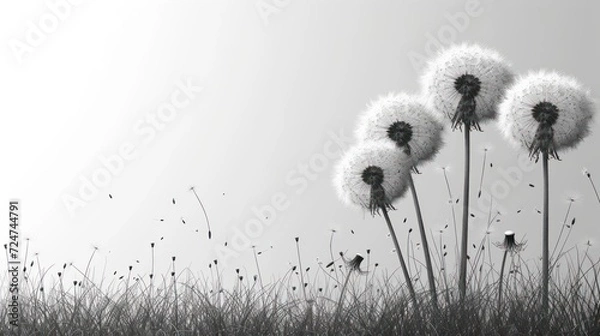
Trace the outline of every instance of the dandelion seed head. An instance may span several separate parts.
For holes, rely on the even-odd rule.
[[[366,273],[366,272],[360,269],[361,264],[364,260],[364,258],[361,254],[357,253],[353,259],[349,260],[345,259],[343,255],[342,256],[347,268],[351,271],[356,271],[362,274]]]
[[[431,110],[441,118],[451,121],[454,129],[463,126],[480,130],[479,123],[496,117],[497,107],[507,87],[512,81],[514,77],[509,65],[496,51],[469,44],[461,44],[445,49],[429,62],[422,77],[423,97]]]
[[[507,90],[505,97],[499,108],[500,112],[499,123],[500,130],[509,141],[517,146],[521,146],[530,151],[530,156],[537,159],[538,154],[546,152],[558,159],[557,150],[572,148],[579,144],[584,137],[588,135],[590,123],[594,113],[594,103],[589,93],[573,78],[561,75],[555,72],[540,71],[530,73],[518,79],[516,83]]]
[[[383,141],[391,143],[412,157],[415,165],[432,159],[437,153],[442,145],[442,136],[443,126],[441,122],[435,118],[426,105],[422,103],[418,97],[402,93],[391,93],[371,103],[361,117],[355,134],[360,141]]]
[[[496,242],[495,245],[499,248],[506,251],[513,253],[519,252],[523,250],[526,244],[526,241],[517,242],[515,239],[515,232],[511,230],[507,230],[506,232],[505,230],[505,237],[503,242]]]
[[[392,208],[391,203],[405,194],[407,187],[407,178],[412,166],[412,161],[409,156],[389,143],[377,142],[365,142],[352,148],[345,154],[336,167],[334,179],[334,185],[341,200],[348,205],[356,205],[370,211],[373,214],[377,213],[381,207]]]

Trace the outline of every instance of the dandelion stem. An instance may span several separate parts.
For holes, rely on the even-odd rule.
[[[501,312],[502,302],[503,281],[504,270],[508,252],[509,252],[508,249],[505,249],[502,260],[499,278],[498,291],[498,311]]]
[[[466,291],[467,256],[468,242],[469,201],[470,179],[470,127],[467,125],[464,130],[464,168],[463,201],[462,232],[460,269],[459,288],[461,301],[465,299]]]
[[[548,304],[548,296],[549,274],[549,175],[548,162],[549,156],[547,152],[544,152],[542,157],[543,179],[544,188],[543,189],[543,249],[542,253],[543,257],[543,269],[542,298],[542,304],[543,312],[547,314]]]
[[[334,316],[334,321],[333,325],[336,326],[343,303],[344,298],[348,283],[353,272],[353,269],[350,269],[347,275],[341,290],[340,296],[336,310]]]
[[[427,270],[427,273],[430,291],[432,298],[433,305],[437,310],[437,305],[438,301],[435,283],[435,279],[433,273],[433,269],[430,252],[423,221],[420,205],[413,179],[412,174],[409,174],[408,180],[414,203],[415,210],[420,233]]]
[[[387,209],[383,205],[381,208],[392,239],[395,247],[396,251],[402,270],[406,283],[408,289],[411,297],[415,305],[417,305],[416,295],[412,284],[412,280],[410,276],[398,242],[396,234],[391,222]]]

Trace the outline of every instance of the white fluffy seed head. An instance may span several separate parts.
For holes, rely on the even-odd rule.
[[[506,138],[513,144],[529,149],[535,138],[539,123],[533,116],[532,109],[538,104],[544,102],[550,103],[558,108],[558,118],[552,127],[554,146],[555,150],[571,148],[576,146],[589,132],[589,128],[595,109],[594,103],[589,92],[585,89],[573,78],[561,75],[555,72],[540,71],[527,74],[520,78],[508,89],[502,102],[499,107],[500,116],[498,126]]]
[[[497,107],[507,87],[513,80],[514,76],[509,64],[496,51],[483,48],[477,45],[461,44],[445,49],[429,62],[421,79],[423,98],[434,113],[447,120],[452,120],[462,95],[455,89],[455,82],[460,76],[469,74],[474,76],[481,81],[481,88],[475,99],[476,103],[475,113],[480,121],[484,121],[495,118],[497,111]]]
[[[359,119],[356,135],[359,141],[381,141],[389,143],[398,147],[400,142],[392,139],[390,131],[394,126],[402,122],[410,126],[410,134],[407,147],[403,146],[402,150],[408,149],[414,165],[430,160],[436,155],[442,144],[442,136],[443,126],[441,122],[433,116],[431,112],[419,98],[402,93],[398,94],[391,93],[371,103]]]
[[[390,204],[395,200],[404,196],[408,185],[407,181],[412,165],[412,161],[409,156],[403,152],[398,150],[395,146],[384,142],[364,142],[349,149],[342,158],[335,168],[335,175],[333,181],[339,197],[345,204],[358,206],[370,211],[371,197],[371,186],[363,181],[362,175],[366,168],[373,166],[381,168],[383,172],[383,180],[382,185],[385,191],[386,203]]]

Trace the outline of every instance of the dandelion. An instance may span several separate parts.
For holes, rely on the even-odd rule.
[[[508,253],[514,254],[520,252],[525,246],[526,242],[516,242],[515,237],[515,233],[509,230],[505,232],[505,237],[503,242],[494,243],[495,245],[504,251],[501,267],[499,279],[498,290],[498,309],[500,312],[502,301],[503,281],[503,277],[505,266],[506,261]]]
[[[393,209],[392,202],[404,195],[407,189],[407,177],[412,165],[410,158],[405,154],[400,152],[392,145],[376,142],[366,142],[350,149],[344,156],[337,166],[334,184],[341,199],[346,204],[359,206],[368,211],[373,215],[378,214],[382,211]]]
[[[453,130],[459,129],[464,131],[464,170],[462,231],[460,264],[459,287],[461,298],[465,297],[466,289],[467,255],[468,236],[470,175],[470,130],[482,131],[479,123],[495,118],[497,111],[497,105],[500,101],[508,85],[512,82],[513,76],[509,66],[497,52],[474,45],[464,44],[448,48],[431,61],[422,77],[423,93],[425,100],[435,114],[450,121]]]
[[[347,260],[342,252],[340,252],[340,255],[344,261],[345,265],[348,272],[341,291],[340,296],[334,317],[334,321],[336,321],[339,315],[342,306],[345,293],[352,273],[356,272],[359,274],[364,274],[368,273],[364,271],[360,268],[362,262],[364,261],[364,257],[360,254],[357,253],[353,259]],[[336,325],[335,322],[332,324]]]
[[[334,179],[334,184],[340,197],[345,203],[357,205],[367,210],[373,215],[382,213],[393,241],[409,292],[414,302],[416,303],[416,296],[408,270],[400,249],[397,238],[387,211],[393,209],[392,202],[405,194],[407,187],[407,182],[412,166],[412,161],[406,153],[398,150],[395,146],[388,143],[376,142],[366,142],[351,149],[342,159],[336,168],[336,175]]]
[[[552,72],[539,71],[520,78],[507,92],[504,100],[500,106],[499,127],[508,140],[527,149],[532,159],[538,160],[540,155],[546,153],[551,157],[559,160],[558,150],[572,148],[579,144],[589,132],[589,125],[592,118],[594,109],[593,102],[589,94],[575,79]]]
[[[442,137],[443,125],[434,117],[426,106],[418,98],[405,94],[390,94],[372,103],[362,117],[356,132],[359,141],[381,141],[389,143],[401,150],[413,160],[413,170],[417,171],[416,166],[420,163],[432,159],[439,150],[442,144]],[[415,207],[425,257],[428,280],[434,306],[437,306],[437,295],[431,259],[420,207],[412,175],[408,173],[408,180]]]
[[[422,78],[423,93],[428,104],[437,115],[450,120],[453,129],[462,128],[463,124],[466,130],[481,130],[480,122],[495,118],[497,111],[496,105],[500,102],[506,88],[513,81],[513,74],[509,66],[497,52],[476,45],[462,44],[446,49],[430,62]]]
[[[431,113],[429,109],[416,97],[402,93],[398,94],[389,94],[372,103],[361,118],[356,132],[357,138],[361,141],[385,141],[397,146],[413,159],[415,167],[418,163],[431,160],[438,152],[442,144],[442,136],[443,126]]]
[[[500,121],[499,125],[506,138],[513,143],[524,147],[529,153],[531,159],[537,162],[542,154],[543,188],[543,241],[542,254],[543,264],[542,303],[544,311],[547,311],[548,303],[549,259],[549,193],[548,162],[550,157],[559,159],[558,150],[573,148],[589,133],[589,126],[594,110],[593,102],[588,91],[584,89],[575,79],[552,72],[539,71],[522,77],[507,91],[506,96],[500,106]]]

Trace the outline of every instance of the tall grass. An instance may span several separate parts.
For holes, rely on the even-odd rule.
[[[21,334],[66,335],[81,333],[88,335],[160,335],[167,334],[212,335],[478,335],[598,335],[600,331],[600,260],[593,260],[587,252],[575,248],[561,256],[553,270],[549,290],[549,318],[544,318],[540,285],[540,266],[535,262],[522,260],[516,255],[508,260],[501,306],[498,302],[499,268],[484,262],[471,264],[473,275],[464,301],[455,300],[457,278],[437,284],[440,294],[439,310],[432,305],[426,285],[416,288],[417,313],[407,288],[397,270],[377,271],[377,267],[365,276],[348,276],[353,270],[349,268],[338,270],[348,282],[344,288],[331,274],[331,269],[319,264],[305,289],[310,302],[306,300],[295,273],[298,268],[291,268],[276,282],[260,284],[256,277],[241,276],[236,272],[215,274],[220,279],[216,283],[189,269],[176,270],[175,265],[164,275],[155,275],[150,282],[149,274],[137,275],[130,270],[122,275],[109,275],[82,271],[75,265],[63,265],[60,269],[39,267],[27,269],[26,279],[21,284]],[[1,324],[0,334],[5,335],[12,331],[7,324]],[[6,275],[2,279],[2,297],[6,297]],[[0,318],[7,319],[6,305],[1,306]],[[232,286],[223,286],[225,279],[233,280]],[[80,280],[64,281],[66,274]],[[339,299],[344,289],[343,301]]]

